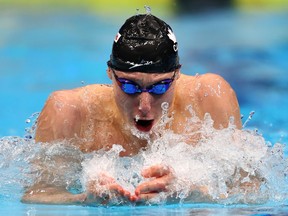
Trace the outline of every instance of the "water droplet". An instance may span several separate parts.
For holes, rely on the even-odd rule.
[[[249,114],[249,115],[247,119],[244,123],[242,127],[244,128],[247,124],[252,118],[255,113],[255,111],[251,111]]]
[[[30,135],[25,135],[25,138],[27,139],[31,139],[34,138]]]
[[[135,121],[138,122],[140,118],[140,116],[138,115],[135,116]]]
[[[151,14],[151,7],[146,5],[144,7],[146,11],[147,14]]]
[[[25,122],[27,123],[27,124],[31,122],[32,121],[28,118],[28,120],[27,118]]]

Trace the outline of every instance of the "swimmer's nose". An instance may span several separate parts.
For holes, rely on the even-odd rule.
[[[151,103],[152,97],[150,93],[146,92],[142,92],[139,96],[139,106],[138,108],[141,113],[145,115],[149,113],[151,109]]]

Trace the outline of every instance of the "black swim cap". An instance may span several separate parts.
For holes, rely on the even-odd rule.
[[[181,67],[179,63],[178,50],[178,45],[174,34],[170,26],[160,19],[150,14],[134,15],[127,20],[121,28],[116,36],[113,44],[112,53],[108,62],[107,61],[108,66],[114,69],[127,72],[139,72],[154,73],[156,72],[161,73],[170,72]]]

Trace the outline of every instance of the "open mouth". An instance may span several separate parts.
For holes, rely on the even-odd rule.
[[[155,120],[138,120],[136,121],[135,119],[135,123],[136,127],[139,131],[147,132],[150,131],[153,125],[153,121]]]

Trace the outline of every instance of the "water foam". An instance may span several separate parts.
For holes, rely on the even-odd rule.
[[[191,202],[201,200],[203,198],[200,194],[193,197],[189,195],[190,188],[195,187],[204,187],[207,191],[207,195],[204,200],[228,204],[235,203],[261,203],[270,200],[280,201],[287,199],[287,181],[286,177],[287,173],[287,160],[283,158],[282,145],[277,144],[272,148],[268,148],[263,138],[248,131],[240,132],[232,128],[228,128],[220,131],[214,131],[214,135],[203,141],[194,147],[185,143],[180,141],[179,135],[175,135],[171,131],[167,133],[160,139],[156,140],[150,144],[148,148],[135,157],[129,158],[119,158],[118,153],[123,150],[122,147],[115,145],[110,151],[103,154],[97,153],[90,161],[86,161],[84,165],[84,176],[91,178],[97,178],[96,173],[102,171],[106,172],[119,181],[117,182],[132,193],[138,183],[145,181],[139,174],[142,169],[158,164],[163,164],[172,168],[177,178],[173,186],[173,190],[177,192],[177,197],[182,201]],[[256,191],[243,189],[242,184],[252,182],[255,176],[263,181],[260,189]],[[244,171],[245,177],[240,176]],[[167,198],[173,194],[166,194]]]
[[[154,137],[153,141],[149,135],[148,147],[136,156],[129,158],[120,158],[118,153],[124,150],[120,145],[114,145],[110,151],[106,152],[97,153],[90,159],[85,161],[83,165],[84,171],[83,175],[86,182],[97,179],[101,171],[116,179],[118,183],[133,194],[136,186],[140,183],[146,181],[140,174],[143,169],[157,164],[161,164],[171,167],[175,174],[176,179],[172,186],[172,192],[163,194],[153,201],[156,203],[165,203],[169,197],[173,196],[180,202],[214,202],[226,204],[245,203],[261,203],[270,201],[281,202],[287,200],[288,195],[287,180],[287,160],[284,156],[283,150],[284,146],[278,143],[273,146],[264,140],[262,136],[251,130],[241,130],[236,129],[231,118],[231,123],[228,128],[217,130],[213,128],[213,122],[209,115],[206,115],[198,132],[202,137],[196,145],[191,145],[186,143],[187,133],[185,136],[173,133],[171,130],[163,130]],[[186,121],[194,124],[200,121],[191,110],[192,117]],[[164,124],[169,123],[173,117],[164,116],[161,122]],[[199,190],[195,190],[191,195],[191,188],[199,188],[205,192],[205,197]],[[159,126],[158,129],[163,127]]]
[[[201,136],[200,141],[194,145],[187,144],[187,134],[192,131],[188,126],[186,135],[175,134],[170,130],[163,130],[151,139],[151,135],[146,137],[149,141],[146,149],[141,151],[133,157],[119,157],[119,153],[124,150],[121,146],[116,144],[108,151],[101,150],[87,154],[82,153],[68,141],[56,142],[52,144],[36,144],[33,138],[35,127],[35,123],[31,128],[24,138],[18,137],[4,137],[0,139],[0,158],[1,182],[0,190],[3,197],[21,197],[23,187],[30,185],[38,181],[45,181],[50,184],[66,187],[70,191],[77,193],[84,191],[88,181],[95,180],[104,172],[110,175],[121,185],[133,194],[137,185],[150,179],[144,179],[140,174],[143,169],[158,164],[169,166],[174,172],[176,179],[170,187],[173,192],[162,193],[155,199],[149,202],[156,203],[169,203],[169,197],[174,196],[177,202],[213,202],[226,204],[245,203],[262,203],[269,202],[286,203],[288,197],[287,178],[288,168],[287,157],[283,154],[284,145],[277,143],[272,145],[256,132],[247,129],[240,131],[231,123],[228,128],[217,130],[213,128],[213,122],[208,114],[197,131]],[[259,190],[253,190],[243,186],[254,182],[256,177],[260,182]],[[191,109],[191,118],[187,118],[187,123],[198,124],[198,120]],[[171,117],[166,116],[158,128],[171,121]],[[191,194],[191,188],[200,188],[206,191],[204,197],[197,189]]]

